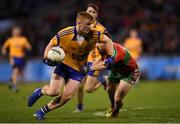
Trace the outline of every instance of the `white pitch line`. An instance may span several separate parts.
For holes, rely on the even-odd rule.
[[[153,109],[157,108],[155,109],[160,108],[173,108],[177,106],[174,105],[167,105],[169,106],[157,107],[150,106],[144,107],[137,107],[126,109],[127,108],[119,110],[122,112],[122,111],[135,110],[142,110],[147,109],[151,109],[155,108]],[[106,116],[106,111],[102,111],[98,112],[95,112],[94,115],[99,116]],[[147,117],[147,118],[151,119],[149,118],[160,119],[164,119],[160,117]],[[175,118],[168,118],[172,120]],[[145,118],[146,118],[146,117],[145,116]]]
[[[103,111],[99,112],[95,112],[94,115],[99,116],[106,116],[106,111]],[[121,109],[120,112],[125,111],[127,111],[127,109]]]

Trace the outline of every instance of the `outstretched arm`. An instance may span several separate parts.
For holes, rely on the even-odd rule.
[[[113,43],[111,39],[105,35],[103,35],[102,43],[103,42],[104,42],[106,43],[105,47],[107,54],[107,55],[112,56],[113,56]]]
[[[6,53],[6,49],[9,47],[10,43],[8,40],[4,43],[4,44],[2,48],[2,54],[5,55]]]
[[[106,52],[105,53],[107,54],[107,58],[104,60],[100,58],[100,59],[94,62],[91,68],[93,69],[91,70],[97,70],[97,71],[101,70],[105,68],[110,69],[109,66],[111,66],[113,63],[113,56],[112,58],[113,54],[113,43],[111,39],[105,35],[103,35],[103,37],[99,44],[100,50],[101,48],[103,52],[105,50]]]

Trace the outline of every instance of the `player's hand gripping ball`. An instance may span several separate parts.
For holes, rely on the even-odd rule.
[[[65,57],[65,53],[63,49],[59,47],[55,47],[51,48],[48,52],[47,58],[54,62],[59,63],[63,62],[63,61]]]

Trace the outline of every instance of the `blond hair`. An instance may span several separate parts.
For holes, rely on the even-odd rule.
[[[93,17],[85,11],[82,11],[77,14],[76,21],[78,20],[82,20],[86,19],[90,20],[91,23],[93,21]]]

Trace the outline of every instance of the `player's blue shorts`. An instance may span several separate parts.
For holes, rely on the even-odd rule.
[[[62,77],[66,80],[71,79],[81,82],[82,79],[84,78],[85,74],[83,74],[67,65],[63,63],[62,63],[58,65],[57,65],[54,71],[54,73]]]
[[[101,82],[102,83],[106,81],[106,76],[109,77],[111,72],[109,71],[111,70],[104,69],[99,72],[100,71],[90,71],[86,74],[89,76],[97,76],[97,80]],[[92,62],[89,62],[86,64],[91,65],[92,65]]]
[[[87,75],[92,76],[94,76],[95,71],[91,70],[93,71],[89,71],[87,74]],[[88,67],[92,66],[92,62],[87,62],[87,66],[90,66]]]
[[[26,59],[22,58],[13,57],[13,62],[14,62],[12,66],[15,67],[22,69],[25,65],[25,60]]]

